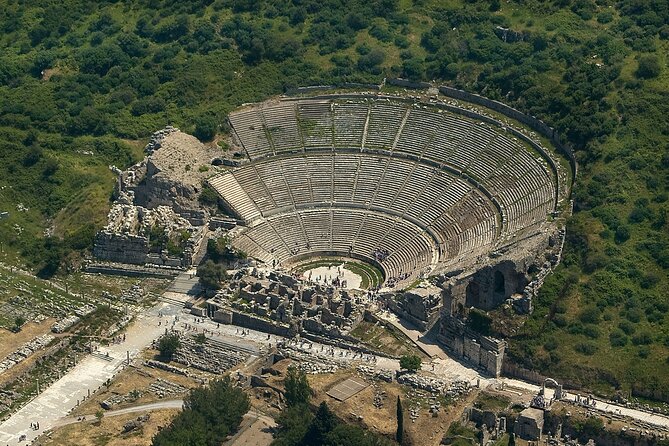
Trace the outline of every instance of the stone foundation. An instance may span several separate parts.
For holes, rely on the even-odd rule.
[[[501,374],[506,344],[505,341],[481,335],[468,328],[463,320],[447,315],[443,315],[441,321],[440,330],[437,340],[441,343],[457,356],[465,360],[473,365],[482,369],[487,373],[496,377]]]

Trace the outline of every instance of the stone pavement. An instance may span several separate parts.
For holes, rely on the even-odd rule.
[[[167,291],[171,293],[184,294],[195,296],[201,291],[201,287],[199,284],[199,279],[196,275],[196,268],[191,268],[191,269],[182,273],[177,276],[169,287]]]
[[[625,416],[641,421],[669,428],[669,417],[619,405],[611,402],[602,400],[597,398],[593,398],[596,404],[590,409],[601,411],[607,413]],[[506,389],[513,388],[528,392],[534,394],[538,393],[541,387],[530,383],[514,379],[506,378],[497,378],[496,383],[503,383]],[[564,392],[565,396],[563,400],[575,401],[577,394],[572,392]],[[545,396],[549,399],[553,397],[554,393],[553,389],[547,387]],[[581,399],[589,395],[580,395]]]
[[[180,313],[181,309],[175,304],[160,303],[151,309],[137,316],[135,323],[127,330],[125,342],[100,348],[96,354],[84,357],[76,366],[0,425],[0,444],[15,443],[21,435],[26,435],[26,439],[29,443],[46,430],[52,427],[59,419],[64,417],[83,400],[88,397],[88,392],[94,393],[101,385],[121,371],[126,363],[127,351],[132,359],[165,331],[165,326],[157,324],[160,320],[159,313],[170,315]],[[40,431],[34,430],[29,426],[34,422],[40,422]]]

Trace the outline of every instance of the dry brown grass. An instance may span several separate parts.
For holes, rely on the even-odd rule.
[[[50,327],[56,320],[52,318],[48,318],[38,324],[31,322],[26,323],[20,331],[16,333],[0,328],[0,360],[17,349],[18,347],[36,337],[44,334],[50,332]]]
[[[394,437],[396,429],[396,404],[397,396],[401,397],[405,411],[404,423],[407,436],[413,446],[437,446],[453,420],[459,418],[466,406],[471,405],[478,393],[473,391],[465,398],[447,407],[443,407],[435,418],[429,413],[426,401],[422,406],[419,417],[413,423],[408,414],[410,402],[406,394],[407,388],[394,383],[377,382],[364,378],[370,384],[367,388],[343,402],[337,401],[326,394],[332,387],[350,377],[358,375],[354,369],[338,370],[334,374],[308,375],[308,380],[314,392],[312,403],[317,405],[324,401],[341,419],[389,437]],[[274,368],[280,371],[281,375],[268,377],[268,382],[278,387],[282,387],[286,369],[290,363],[289,359],[275,363]],[[377,409],[374,405],[374,397],[377,390],[386,392],[382,407]],[[358,420],[358,416],[362,416],[362,420]]]
[[[34,338],[50,331],[50,327],[54,323],[55,319],[50,318],[37,324],[31,322],[26,324],[19,333],[14,333],[0,328],[0,360],[4,358],[26,342]],[[9,383],[30,369],[38,359],[59,347],[55,346],[40,350],[36,352],[0,375],[0,384]]]
[[[106,418],[103,418],[99,424],[95,421],[71,424],[55,430],[50,436],[40,443],[45,446],[130,446],[149,445],[153,436],[157,433],[159,427],[168,425],[172,419],[180,411],[176,409],[165,409],[167,410],[151,411],[149,420],[138,429],[126,434],[122,433],[124,423],[139,417],[140,413],[129,414]]]

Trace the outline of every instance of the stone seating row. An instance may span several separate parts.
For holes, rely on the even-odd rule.
[[[537,161],[527,149],[499,129],[494,129],[485,124],[440,110],[383,100],[369,101],[329,101],[321,99],[285,101],[258,108],[231,114],[231,121],[242,141],[250,136],[244,146],[252,159],[287,151],[301,151],[326,147],[361,147],[364,139],[367,146],[389,150],[394,146],[394,150],[401,153],[421,156],[440,163],[445,162],[469,174],[485,186],[488,178],[501,171],[512,177],[534,179],[534,186],[531,181],[518,182],[524,193],[536,187],[536,183],[552,185],[552,179],[546,168]],[[251,128],[256,136],[250,137]]]
[[[368,259],[374,257],[374,252],[379,250],[388,252],[388,256],[380,262],[389,277],[413,273],[414,269],[426,268],[432,261],[433,244],[429,236],[420,228],[400,218],[358,209],[335,208],[302,210],[292,213],[275,215],[248,229],[233,241],[234,245],[248,254],[267,262],[275,261],[281,263],[289,261],[294,257],[319,252],[337,252],[344,255],[351,253]]]

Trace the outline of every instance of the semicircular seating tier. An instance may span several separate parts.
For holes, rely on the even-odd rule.
[[[383,268],[387,283],[408,280],[438,265],[446,265],[478,257],[537,229],[555,208],[558,194],[557,174],[544,157],[502,127],[482,122],[435,106],[382,98],[333,97],[278,101],[260,104],[232,113],[229,118],[236,144],[246,152],[248,163],[210,178],[209,183],[247,226],[232,242],[250,255],[266,262],[287,265],[311,255],[336,254],[367,260]]]

